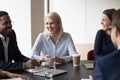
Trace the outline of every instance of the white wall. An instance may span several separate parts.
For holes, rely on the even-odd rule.
[[[8,12],[10,16],[12,21],[14,22],[13,27],[14,31],[15,30],[17,37],[18,44],[19,48],[23,54],[29,57],[30,56],[31,46],[31,11],[30,11],[31,9],[30,0],[0,0],[0,10],[3,10]]]
[[[64,31],[67,32],[69,32],[72,36],[74,43],[94,43],[95,35],[96,35],[96,31],[101,28],[102,28],[101,25],[101,18],[103,10],[110,8],[116,8],[116,9],[120,8],[120,0],[50,0],[51,2],[50,7],[50,11],[55,11],[59,13],[62,19]]]
[[[95,37],[97,30],[102,28],[101,22],[102,18],[101,20],[102,14],[102,12],[106,9],[111,8],[115,8],[116,9],[120,8],[120,3],[119,5],[120,1],[120,0],[86,0],[85,5],[86,3],[86,9],[85,7],[86,11],[86,23],[85,21],[86,27],[86,42],[92,43],[93,42],[94,42]]]
[[[62,19],[63,27],[65,32],[68,32],[72,35],[73,39],[76,43],[80,42],[84,42],[85,40],[85,36],[82,34],[85,34],[85,30],[84,25],[85,27],[84,23],[85,25],[85,16],[84,12],[85,14],[85,8],[84,10],[85,3],[84,5],[85,0],[51,0],[51,5],[50,3],[51,8],[50,6],[50,11],[54,11],[58,12]]]
[[[101,15],[103,10],[109,8],[120,8],[120,4],[119,6],[120,0],[49,0],[52,1],[51,6],[51,11],[55,11],[59,13],[61,17],[63,22],[63,26],[65,31],[70,33],[75,43],[94,43],[94,41],[95,35],[97,30],[101,28],[101,23],[100,25],[101,19]],[[43,0],[0,0],[0,10],[4,10],[8,12],[9,13],[11,18],[14,23],[13,25],[13,29],[15,30],[17,37],[18,45],[20,49],[23,54],[29,57],[30,55],[31,49],[32,43],[33,45],[36,38],[36,37],[39,33],[43,31],[43,27],[44,11],[44,5],[41,4],[44,4]],[[32,3],[34,4],[31,5],[31,2]],[[31,8],[32,5],[32,9]],[[31,17],[32,15],[32,19]],[[32,29],[31,28],[32,26]],[[32,31],[32,34],[31,32]]]

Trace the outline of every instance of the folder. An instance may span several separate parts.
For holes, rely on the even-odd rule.
[[[94,63],[86,63],[84,64],[83,64],[86,69],[94,69]]]

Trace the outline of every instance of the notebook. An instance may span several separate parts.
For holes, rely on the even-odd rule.
[[[94,69],[94,63],[86,63],[84,64],[83,64],[86,69]]]
[[[42,70],[44,71],[36,72],[32,73],[35,75],[43,76],[44,77],[45,76],[45,72],[50,72],[54,75],[53,76],[59,75],[65,73],[67,73],[67,70],[57,69],[52,69],[47,68],[47,69]]]

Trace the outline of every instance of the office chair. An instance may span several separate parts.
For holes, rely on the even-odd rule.
[[[87,56],[87,60],[94,60],[94,50],[90,50],[89,52],[88,50]]]

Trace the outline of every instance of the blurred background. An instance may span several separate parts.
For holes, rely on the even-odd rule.
[[[70,33],[72,37],[75,44],[76,48],[78,52],[84,55],[82,58],[82,59],[86,59],[86,56],[88,50],[93,49],[93,46],[95,37],[97,30],[102,28],[101,23],[101,18],[103,10],[110,8],[114,8],[116,9],[120,8],[120,4],[119,6],[120,0],[0,0],[0,10],[3,10],[8,12],[10,16],[13,23],[13,29],[15,30],[17,37],[18,44],[19,48],[23,54],[29,57],[31,56],[31,50],[36,38],[40,32],[43,32],[44,26],[44,16],[49,12],[54,11],[58,13],[61,16],[63,25],[64,31]],[[87,50],[87,51],[82,50],[84,49]]]

